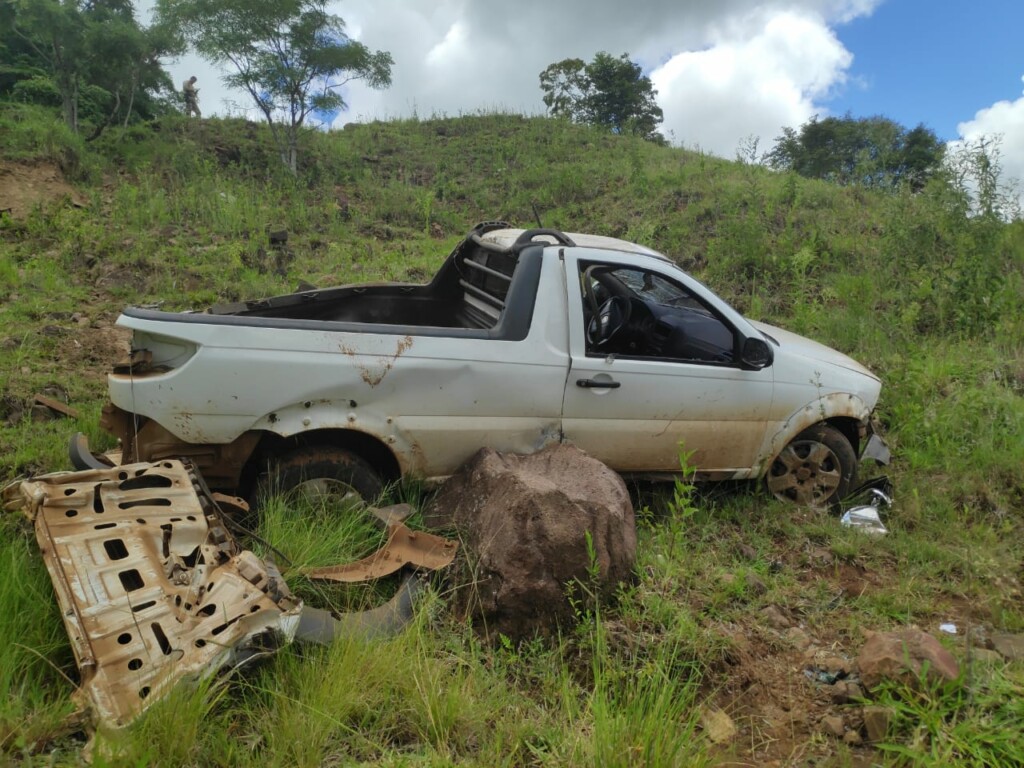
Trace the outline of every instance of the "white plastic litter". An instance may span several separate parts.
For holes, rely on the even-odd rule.
[[[881,490],[871,489],[872,498],[869,504],[851,508],[843,514],[840,521],[843,525],[855,528],[864,532],[876,535],[884,535],[889,531],[882,522],[879,513],[879,508],[883,506],[887,507],[891,505],[891,498]]]

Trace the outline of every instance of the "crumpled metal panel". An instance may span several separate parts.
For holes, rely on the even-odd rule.
[[[49,475],[13,484],[3,491],[5,509],[23,509],[34,523],[37,539],[54,586],[81,675],[77,699],[92,706],[100,725],[122,728],[181,679],[197,679],[269,653],[293,638],[303,604],[291,594],[275,567],[240,547],[224,526],[215,502],[201,489],[197,476],[179,461],[165,461]]]

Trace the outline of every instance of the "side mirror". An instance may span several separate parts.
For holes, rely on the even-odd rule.
[[[769,343],[762,338],[754,337],[748,337],[743,342],[740,359],[743,368],[749,370],[760,370],[771,365],[774,359],[774,353]]]

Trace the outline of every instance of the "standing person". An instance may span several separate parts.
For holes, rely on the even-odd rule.
[[[190,118],[193,114],[197,118],[201,118],[201,113],[198,104],[198,89],[194,87],[197,80],[196,75],[183,82],[183,90],[185,101],[186,115]]]

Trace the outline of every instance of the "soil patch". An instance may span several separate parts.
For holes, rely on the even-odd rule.
[[[18,164],[0,161],[0,212],[6,212],[14,218],[19,219],[26,217],[34,207],[64,200],[77,207],[86,207],[86,199],[68,184],[59,168],[55,164],[49,163]]]

